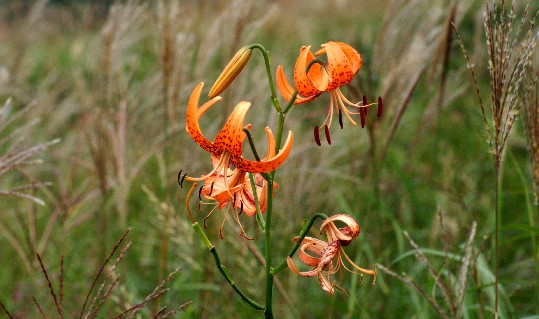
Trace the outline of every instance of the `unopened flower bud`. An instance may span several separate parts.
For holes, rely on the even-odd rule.
[[[252,50],[248,47],[243,47],[238,51],[227,65],[214,84],[211,89],[209,93],[209,98],[213,98],[223,92],[232,82],[238,75],[242,70],[247,63],[251,56]]]

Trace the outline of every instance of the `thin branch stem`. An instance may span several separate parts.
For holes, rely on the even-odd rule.
[[[260,50],[264,58],[265,66],[271,92],[271,100],[273,105],[277,111],[277,112],[281,113],[282,109],[278,100],[277,97],[275,86],[270,66],[270,62],[269,53],[261,44],[253,44],[248,46],[249,49],[254,49],[256,48]]]
[[[265,310],[265,308],[252,299],[247,296],[243,292],[235,283],[226,269],[221,263],[220,259],[215,247],[209,240],[205,234],[203,230],[197,222],[192,225],[195,230],[213,256],[217,267],[223,276],[240,297],[249,305],[253,308],[260,311]]]
[[[314,223],[317,218],[324,220],[328,218],[325,214],[321,213],[315,213],[309,220],[305,220],[299,235],[295,244],[287,256],[288,257],[292,257],[300,246],[303,240],[306,236],[308,232],[312,227]],[[275,275],[287,267],[286,257],[280,264],[272,269],[272,275]]]

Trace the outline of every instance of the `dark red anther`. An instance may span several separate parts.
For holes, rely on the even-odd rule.
[[[381,117],[383,110],[383,101],[381,97],[378,97],[378,102],[377,117]]]
[[[363,95],[363,106],[365,106],[364,111],[365,109],[365,114],[366,116],[368,112],[368,108],[366,107],[368,104],[368,100],[366,95]]]
[[[240,210],[238,214],[238,216],[242,214],[243,210],[243,201],[240,200]]]
[[[210,196],[211,197],[212,196],[213,186],[214,188],[214,183],[213,181],[210,187],[209,197]]]
[[[366,108],[362,107],[360,109],[360,115],[361,125],[363,129],[365,125],[365,109]]]
[[[314,128],[314,137],[315,141],[318,146],[321,146],[320,138],[319,133],[319,128],[320,127],[316,126]]]
[[[178,183],[179,186],[182,187],[181,179],[181,175],[183,170],[180,170],[177,177]]]
[[[201,199],[201,193],[204,186],[202,186],[199,188],[198,197],[200,201]]]
[[[235,207],[236,203],[236,193],[234,193],[233,200],[233,204]]]
[[[331,145],[331,140],[330,136],[329,129],[328,125],[326,125],[324,126],[326,138],[329,145]]]
[[[343,122],[341,109],[339,107],[338,112],[338,117],[341,130],[342,128],[343,130]]]
[[[180,170],[178,174],[178,183],[181,188],[183,188],[183,183],[187,175],[188,174],[183,174],[185,175],[181,176],[182,170]]]

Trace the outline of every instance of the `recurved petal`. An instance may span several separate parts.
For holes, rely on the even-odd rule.
[[[243,101],[237,104],[237,105],[229,117],[222,130],[216,136],[213,144],[216,148],[222,151],[227,151],[231,154],[237,157],[241,157],[242,151],[242,143],[246,136],[245,132],[243,130],[243,123],[247,112],[251,104],[252,103]]]
[[[338,43],[331,41],[327,43],[322,45],[327,55],[328,61],[326,67],[330,75],[332,80],[326,89],[329,91],[347,84],[352,80],[355,74],[353,71],[353,63],[350,62],[347,56]]]
[[[325,230],[328,235],[328,240],[332,241],[336,239],[343,241],[349,241],[358,236],[360,232],[360,227],[358,223],[350,216],[346,214],[338,214],[332,216],[328,218],[323,222],[321,226],[320,231]],[[348,227],[338,229],[334,221],[340,221],[346,224]]]
[[[295,89],[290,85],[284,73],[282,66],[278,66],[276,73],[276,81],[277,87],[280,93],[287,103],[289,102],[293,95]],[[294,104],[301,104],[306,103],[316,98],[319,94],[314,95],[307,97],[303,97],[298,93],[294,102]]]
[[[294,272],[304,277],[312,277],[316,276],[319,272],[319,270],[318,269],[314,269],[310,271],[302,272],[299,271],[295,265],[293,261],[290,257],[286,257],[287,263],[289,268]]]
[[[319,259],[321,255],[323,250],[327,247],[327,243],[317,239],[309,237],[305,237],[300,248],[299,256],[303,263],[309,266],[317,267],[319,263]],[[317,256],[314,257],[306,252],[308,251],[312,253]]]
[[[315,59],[314,55],[310,51],[310,46],[303,46],[300,51],[300,54],[296,62],[294,70],[294,82],[300,96],[307,98],[314,95],[318,95],[323,91],[325,91],[324,80],[327,84],[327,75],[320,64],[315,64],[310,68],[308,76],[306,72],[306,69],[310,61]]]
[[[271,129],[268,127],[266,127],[265,130],[267,136],[268,142],[268,149],[266,157],[263,159],[261,160],[263,161],[267,161],[276,155],[275,153],[276,143],[274,136]]]
[[[199,120],[203,113],[217,102],[221,100],[221,97],[216,97],[207,102],[199,108],[198,106],[201,93],[204,83],[201,81],[193,91],[190,97],[186,113],[186,130],[196,143],[197,143],[205,150],[209,152],[213,152],[214,150],[213,144],[208,140],[205,137],[202,133],[199,126]]]
[[[349,61],[352,65],[352,71],[354,75],[358,72],[362,65],[362,58],[360,54],[351,46],[345,43],[341,42],[335,42],[336,44],[340,46],[341,49],[347,57]]]
[[[283,147],[279,152],[279,153],[266,161],[253,161],[247,160],[241,157],[242,156],[231,157],[231,162],[236,168],[247,172],[256,173],[267,173],[273,171],[277,168],[284,163],[290,152],[292,147],[293,141],[293,134],[290,130],[287,139]]]

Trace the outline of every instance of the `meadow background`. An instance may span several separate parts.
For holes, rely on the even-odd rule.
[[[284,127],[295,132],[293,152],[278,173],[274,212],[275,260],[285,257],[304,220],[317,211],[328,214],[348,213],[361,224],[361,235],[346,249],[351,258],[366,269],[379,264],[377,285],[370,286],[371,279],[343,272],[335,278],[348,293],[328,297],[314,278],[303,278],[287,270],[279,273],[274,308],[278,318],[439,318],[441,310],[450,317],[491,318],[493,307],[493,239],[495,191],[494,167],[474,83],[451,24],[455,24],[475,70],[482,97],[488,107],[490,99],[483,17],[485,1],[430,0],[240,1],[124,1],[93,3],[81,1],[4,1],[0,1],[0,300],[7,311],[0,310],[0,317],[30,318],[57,317],[58,305],[67,319],[88,312],[92,298],[100,292],[87,318],[114,318],[133,305],[144,303],[135,318],[153,318],[181,306],[172,318],[252,318],[260,315],[243,305],[216,269],[212,258],[192,229],[184,204],[188,189],[179,189],[176,178],[180,168],[195,176],[209,170],[208,156],[186,135],[184,115],[190,92],[202,80],[207,90],[236,51],[246,44],[261,43],[271,52],[272,73],[280,63],[290,78],[300,47],[335,40],[351,44],[363,56],[363,66],[344,94],[356,102],[364,95],[384,98],[384,116],[368,115],[366,129],[345,123],[343,131],[334,122],[331,146],[314,144],[312,129],[324,120],[329,102],[328,95],[292,110]],[[539,318],[539,213],[530,158],[539,151],[528,143],[524,107],[539,109],[537,89],[516,118],[500,169],[500,310],[503,318]],[[244,99],[253,103],[246,121],[253,124],[252,136],[265,145],[264,126],[276,127],[277,117],[271,105],[262,58],[256,51],[244,70],[202,122],[202,131],[212,139],[236,103]],[[224,229],[224,241],[217,234],[223,215],[217,212],[208,222],[208,234],[240,287],[257,300],[263,299],[263,269],[256,255],[263,249],[255,221],[242,217],[248,233],[257,239],[246,242],[230,222]],[[85,299],[103,263],[127,229],[131,229],[96,282],[86,306]],[[525,1],[517,1],[515,27],[521,22]],[[160,283],[176,268],[180,269],[161,288]],[[169,290],[151,297],[155,287]],[[534,1],[530,10],[532,18],[539,5]],[[520,85],[527,86],[533,79],[525,77]],[[537,67],[537,53],[529,62]],[[409,286],[387,272],[398,274]],[[56,305],[48,281],[54,286]],[[204,217],[193,207],[199,221]]]

